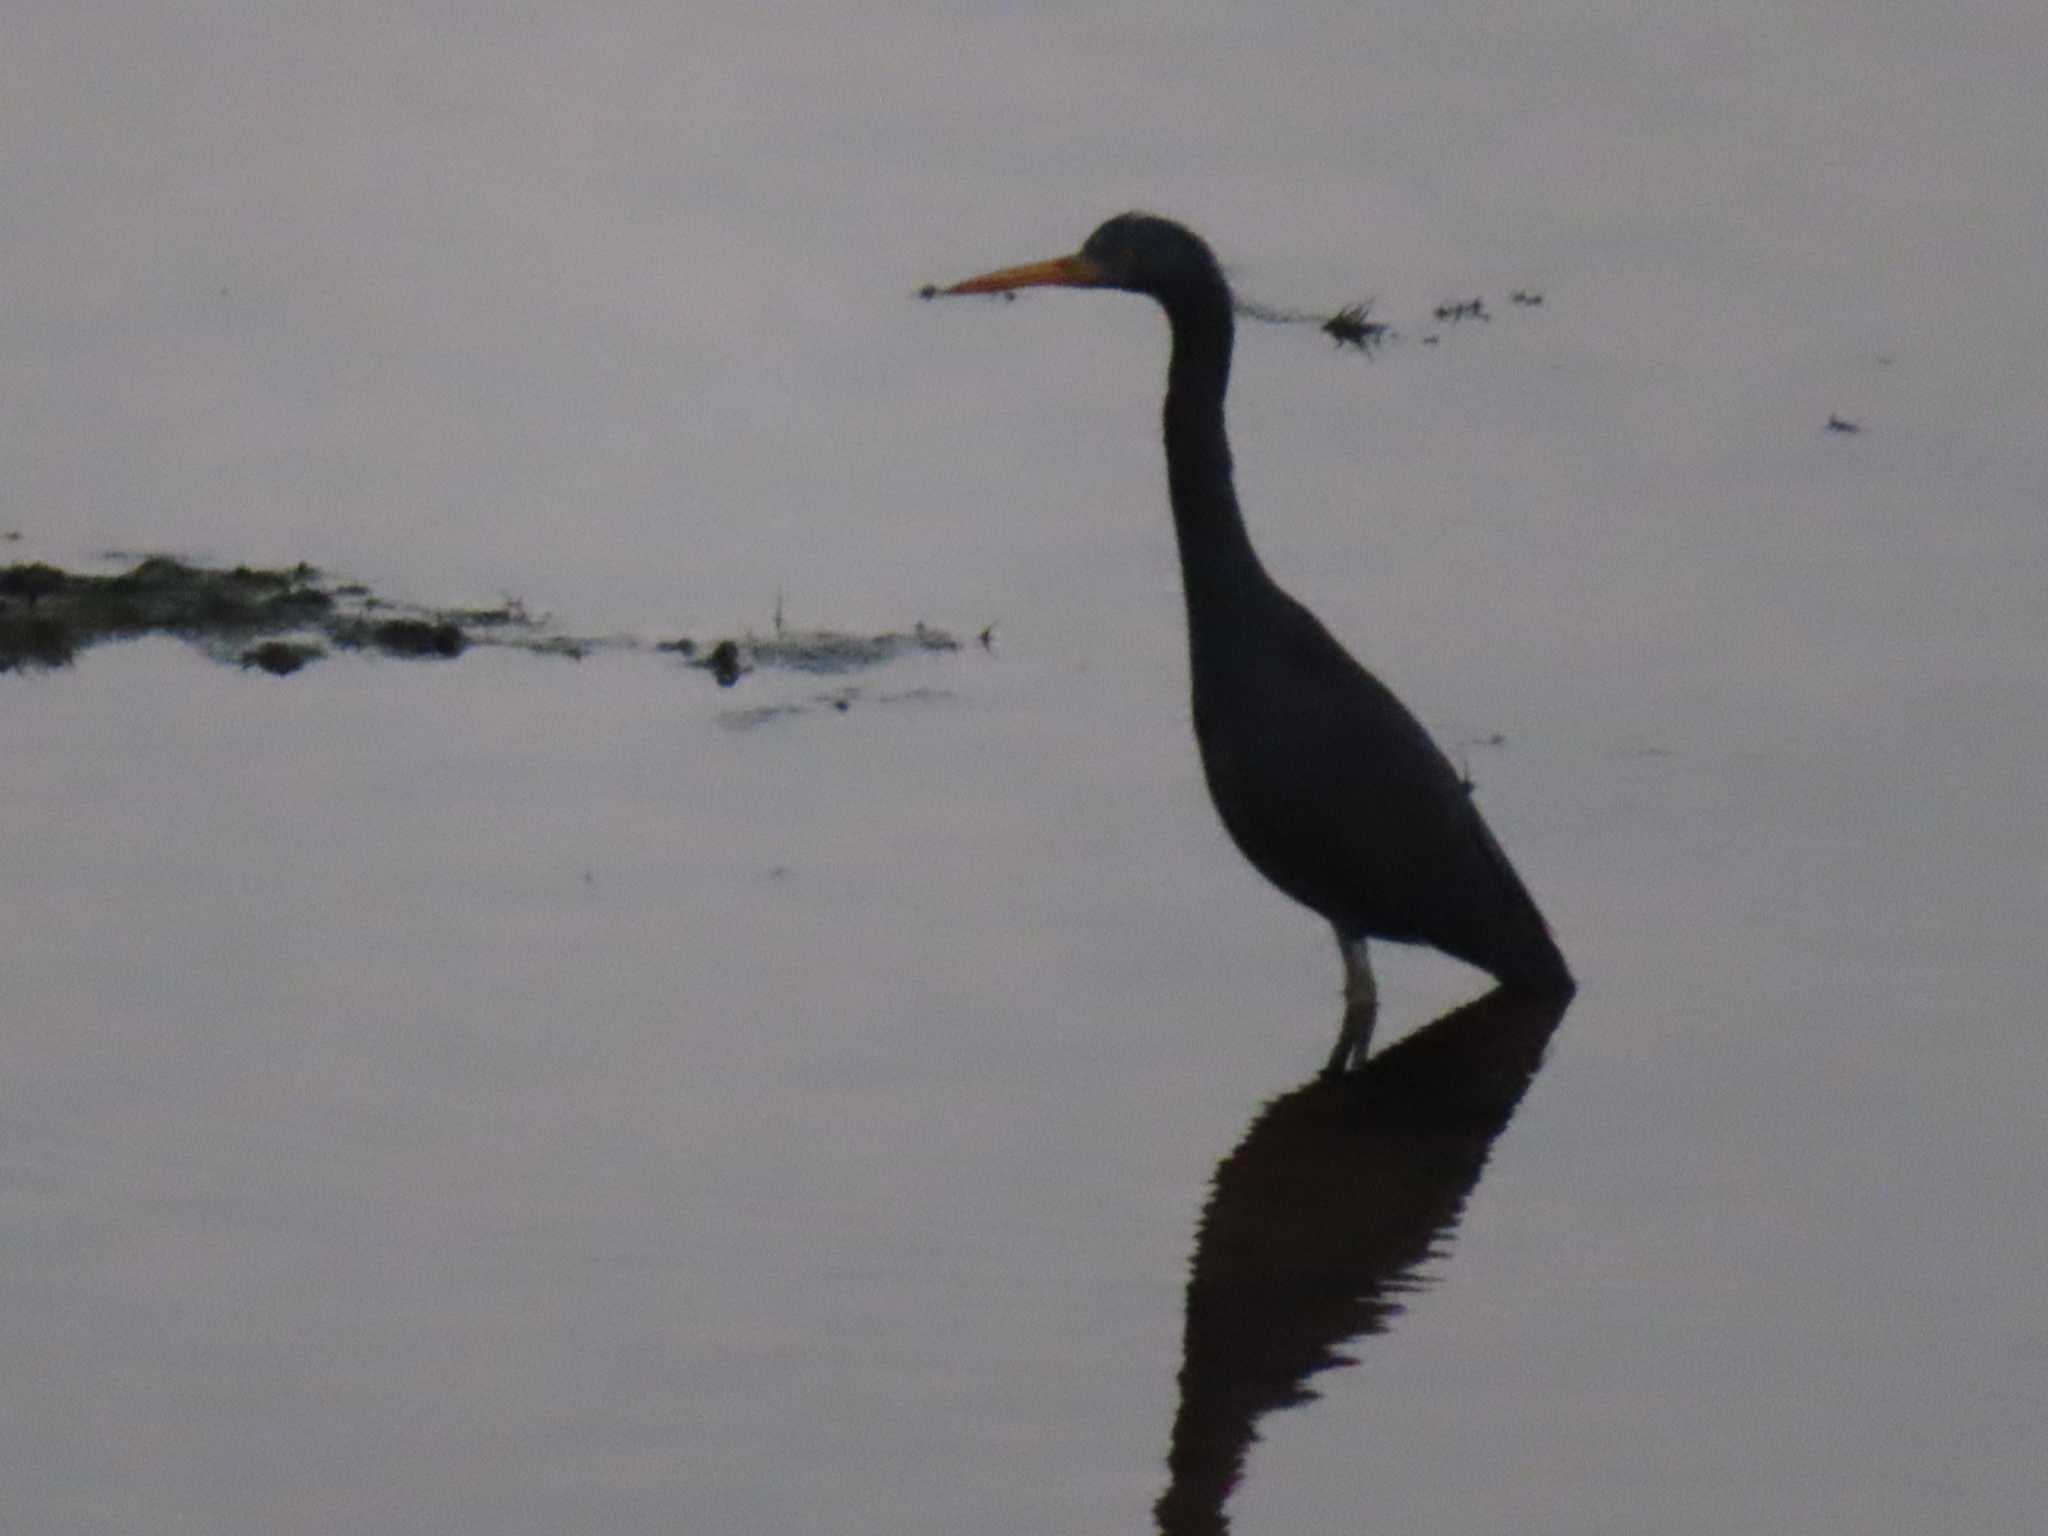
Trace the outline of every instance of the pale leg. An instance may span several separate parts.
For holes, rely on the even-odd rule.
[[[1369,963],[1367,939],[1363,936],[1348,938],[1340,932],[1337,936],[1344,967],[1344,993],[1345,1011],[1338,1041],[1324,1069],[1325,1075],[1335,1075],[1364,1060],[1375,1023],[1378,1003],[1376,987]]]

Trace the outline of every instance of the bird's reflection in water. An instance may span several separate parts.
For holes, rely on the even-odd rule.
[[[1313,1400],[1312,1376],[1353,1360],[1339,1351],[1347,1340],[1387,1330],[1402,1308],[1400,1298],[1427,1283],[1419,1267],[1442,1255],[1491,1151],[1536,1072],[1566,1005],[1497,990],[1441,1018],[1348,1074],[1317,1079],[1269,1104],[1217,1170],[1191,1261],[1179,1403],[1168,1457],[1169,1485],[1154,1507],[1159,1530],[1169,1536],[1227,1532],[1224,1505],[1240,1477],[1262,1415]]]

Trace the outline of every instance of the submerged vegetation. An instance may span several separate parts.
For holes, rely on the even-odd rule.
[[[333,581],[308,564],[280,568],[214,567],[156,554],[113,574],[77,573],[37,561],[0,567],[0,672],[64,667],[93,645],[160,634],[181,638],[215,661],[285,677],[337,651],[414,660],[452,660],[477,647],[498,647],[575,660],[600,650],[675,654],[728,688],[758,668],[837,675],[874,667],[906,654],[961,649],[951,633],[919,623],[905,631],[866,635],[784,628],[779,610],[771,635],[746,634],[703,642],[683,637],[649,641],[621,635],[585,636],[565,632],[512,598],[496,606],[434,608],[388,600],[359,584]]]

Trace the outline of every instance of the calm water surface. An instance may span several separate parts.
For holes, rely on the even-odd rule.
[[[2048,926],[2048,712],[2041,691],[2048,332],[2038,313],[2041,13],[1986,5],[1935,38],[1846,5],[1687,19],[1598,6],[1565,24],[1488,6],[1173,21],[1143,6],[1039,17],[629,6],[557,19],[394,7],[334,31],[221,2],[147,23],[50,12],[0,49],[9,231],[7,560],[162,547],[231,560],[312,559],[432,602],[515,592],[583,629],[765,627],[779,590],[802,624],[996,626],[996,644],[862,674],[850,708],[748,715],[840,684],[758,673],[732,692],[655,655],[326,661],[286,681],[219,668],[164,640],[93,651],[65,674],[0,677],[0,1525],[28,1532],[1093,1531],[2026,1532],[2048,1499],[2036,1445],[2048,1404],[2041,932]],[[1388,952],[1380,1060],[1355,1084],[1311,1084],[1337,1023],[1337,963],[1322,925],[1269,892],[1227,845],[1198,782],[1154,423],[1164,330],[1141,303],[1094,296],[919,307],[914,285],[1057,251],[1132,202],[1188,216],[1270,302],[1341,303],[1371,291],[1410,338],[1369,366],[1304,331],[1243,336],[1233,417],[1247,510],[1269,560],[1451,745],[1561,935],[1584,989],[1561,1020],[1505,1005],[1450,961]],[[1430,306],[1476,292],[1496,317],[1421,346]]]

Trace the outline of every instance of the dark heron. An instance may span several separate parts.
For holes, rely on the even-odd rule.
[[[1173,339],[1163,416],[1165,456],[1188,615],[1194,727],[1209,789],[1225,826],[1241,851],[1270,882],[1332,923],[1344,962],[1346,1015],[1326,1071],[1340,1072],[1365,1056],[1378,1003],[1366,949],[1370,938],[1430,946],[1489,972],[1511,991],[1568,996],[1574,983],[1540,912],[1475,806],[1467,785],[1410,712],[1266,572],[1251,544],[1234,489],[1224,410],[1233,336],[1233,297],[1206,242],[1175,222],[1131,212],[1104,222],[1074,255],[994,271],[940,291],[949,294],[995,293],[1036,286],[1107,288],[1147,295],[1164,308]]]

